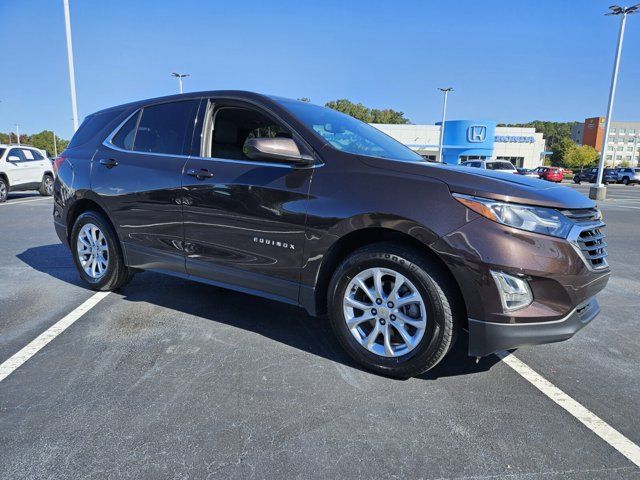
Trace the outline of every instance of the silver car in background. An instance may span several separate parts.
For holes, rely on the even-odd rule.
[[[622,183],[626,185],[637,183],[640,183],[640,168],[623,167],[618,169],[617,175],[617,179],[618,183]]]

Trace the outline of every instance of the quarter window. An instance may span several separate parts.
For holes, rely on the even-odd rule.
[[[72,148],[86,143],[120,114],[122,113],[123,109],[118,109],[94,114],[87,117],[83,122],[69,143],[68,148]]]
[[[114,145],[120,148],[127,150],[133,150],[133,143],[135,135],[135,131],[140,112],[139,110],[137,113],[133,115],[127,121],[120,129],[113,138],[111,142]]]

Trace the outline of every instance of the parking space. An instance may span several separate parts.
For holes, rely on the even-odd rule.
[[[226,290],[151,273],[142,273],[119,292],[109,295],[0,383],[0,478],[206,478],[640,478],[640,469],[494,355],[476,362],[465,354],[466,341],[463,336],[445,362],[420,378],[398,381],[360,371],[339,349],[323,319],[312,318],[296,308]],[[514,355],[636,444],[640,442],[640,364],[638,316],[640,309],[639,253],[635,245],[640,237],[640,187],[611,186],[608,199],[601,204],[607,226],[609,259],[614,272],[610,284],[600,296],[603,313],[575,337],[564,343],[521,349]],[[0,208],[0,273],[0,364],[94,294],[81,286],[67,250],[59,244],[51,223],[51,199],[35,197],[12,198]],[[588,192],[589,185],[566,186]]]

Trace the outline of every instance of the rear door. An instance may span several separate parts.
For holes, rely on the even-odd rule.
[[[26,179],[26,183],[32,184],[36,184],[41,183],[44,171],[43,172],[41,161],[37,156],[42,156],[30,149],[24,148],[23,147],[22,151],[24,159],[24,169],[23,171]]]
[[[266,110],[239,102],[226,101],[215,104],[211,101],[203,114],[204,127],[198,156],[191,157],[188,161],[183,178],[186,264],[188,273],[211,280],[215,283],[248,290],[295,304],[298,298],[299,280],[305,234],[306,206],[313,168],[298,169],[288,164],[251,160],[244,153],[244,144],[248,138],[266,136],[286,136],[294,139],[303,153],[312,153],[309,147],[290,129]]]
[[[194,122],[200,100],[184,100],[145,106],[132,113],[100,146],[93,158],[91,181],[93,190],[100,198],[109,211],[124,247],[128,265],[148,269],[164,269],[184,273],[184,256],[182,250],[183,232],[181,174],[191,144]]]

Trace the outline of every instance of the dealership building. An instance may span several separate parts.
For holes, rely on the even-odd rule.
[[[467,160],[486,159],[510,160],[516,167],[534,168],[543,164],[546,152],[543,134],[536,132],[534,128],[504,127],[497,127],[496,122],[485,120],[453,120],[445,122],[443,145],[443,162],[451,164],[457,164]],[[425,158],[434,160],[437,155],[440,132],[440,123],[433,125],[375,124],[372,125],[404,144]]]
[[[640,122],[628,122],[612,121],[608,138],[605,157],[605,164],[614,166],[624,162],[631,166],[636,166],[640,164]],[[584,124],[579,124],[573,127],[571,132],[573,140],[580,145],[588,145],[593,147],[599,152],[601,152],[604,140],[604,134],[606,119],[605,117],[593,117],[585,119]]]

